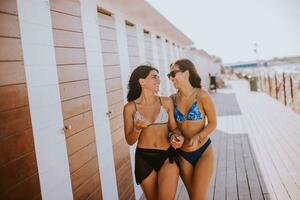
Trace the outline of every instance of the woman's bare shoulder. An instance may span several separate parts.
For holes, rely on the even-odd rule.
[[[203,101],[201,102],[210,101],[212,100],[211,96],[207,90],[202,88],[199,90],[198,97],[198,101]]]
[[[127,113],[133,113],[135,111],[135,107],[134,102],[129,102],[125,104],[124,107],[123,111]]]

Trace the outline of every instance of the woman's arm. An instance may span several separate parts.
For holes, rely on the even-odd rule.
[[[179,148],[182,146],[184,139],[181,132],[178,128],[176,121],[174,117],[174,105],[172,99],[167,97],[164,97],[164,101],[166,102],[168,113],[169,118],[168,125],[170,131],[171,131],[168,136],[169,138],[169,140],[174,148]]]
[[[203,106],[203,108],[206,114],[208,122],[206,126],[201,130],[199,134],[200,140],[205,138],[209,136],[217,126],[217,122],[216,115],[215,106],[211,97],[208,93],[209,92],[204,91],[203,95],[201,95],[201,102]],[[199,101],[198,103],[200,103]]]
[[[124,128],[125,138],[127,142],[129,145],[133,145],[138,139],[142,130],[141,126],[137,127],[134,124],[133,116],[135,109],[133,104],[129,102],[124,107],[123,112]]]

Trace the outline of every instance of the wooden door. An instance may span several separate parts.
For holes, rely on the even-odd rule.
[[[110,120],[110,124],[113,147],[114,160],[115,166],[119,199],[135,199],[134,190],[132,177],[129,147],[125,140],[123,126],[123,117],[122,113],[124,104],[123,97],[123,93],[121,77],[120,65],[119,56],[116,33],[115,22],[114,17],[108,11],[103,11],[98,13],[99,19],[99,26],[102,50],[103,62],[105,74],[105,78],[107,98],[110,114],[109,116]]]
[[[85,53],[80,9],[80,4],[78,0],[64,0],[60,1],[54,0],[50,0],[51,14],[53,29],[53,38],[55,47],[56,59],[63,116],[65,126],[70,126],[71,129],[65,131],[70,170],[71,181],[74,199],[102,199],[99,167],[98,164],[98,156],[95,139],[95,132],[94,128],[90,93]]]

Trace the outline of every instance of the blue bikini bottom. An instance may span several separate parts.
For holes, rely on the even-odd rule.
[[[211,143],[211,139],[209,138],[204,145],[203,145],[198,149],[194,151],[190,152],[182,151],[184,150],[178,149],[176,150],[178,153],[180,155],[190,163],[194,166],[195,166],[197,162],[202,155]]]

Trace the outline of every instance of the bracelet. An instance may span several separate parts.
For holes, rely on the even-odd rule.
[[[171,137],[176,133],[172,132],[170,132],[172,133],[168,135],[168,138],[170,141]]]

